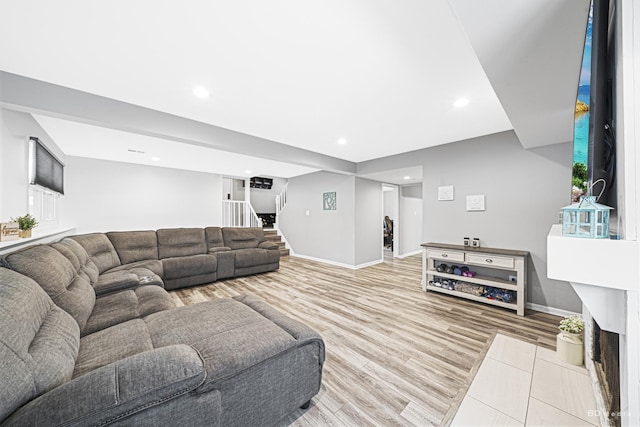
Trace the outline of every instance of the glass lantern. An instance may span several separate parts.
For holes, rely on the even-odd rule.
[[[581,198],[579,203],[574,204],[562,208],[563,213],[562,220],[563,236],[569,237],[592,238],[609,238],[609,219],[611,207],[596,203],[596,196],[586,196]]]

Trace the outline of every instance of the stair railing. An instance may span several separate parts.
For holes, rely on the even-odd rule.
[[[275,201],[276,207],[276,217],[274,225],[274,229],[278,229],[279,217],[281,212],[287,204],[287,195],[288,183],[284,185],[281,191],[276,197]]]
[[[262,220],[257,215],[251,204],[245,201],[223,200],[222,223],[224,227],[262,227]]]

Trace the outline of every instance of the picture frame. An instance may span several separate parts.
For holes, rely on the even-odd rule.
[[[337,201],[336,192],[326,192],[324,193],[323,194],[323,210],[336,210],[336,203]]]

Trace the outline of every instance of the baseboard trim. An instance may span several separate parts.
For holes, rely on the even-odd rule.
[[[290,256],[292,256],[318,262],[331,265],[345,268],[353,270],[357,270],[363,268],[375,265],[384,262],[383,259],[376,260],[366,263],[356,265],[352,265],[330,260],[323,259],[295,253],[291,251]]]
[[[547,306],[526,302],[525,307],[529,309],[541,312],[558,316],[565,317],[572,315],[578,315],[582,314],[565,310]]]
[[[398,258],[404,258],[415,255],[423,253],[421,249],[417,249],[417,250],[405,253],[398,256]]]

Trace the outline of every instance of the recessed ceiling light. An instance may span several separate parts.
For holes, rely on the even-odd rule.
[[[150,160],[155,161],[160,161],[160,158],[155,156],[150,158],[152,159]]]
[[[208,89],[202,86],[197,86],[193,88],[193,93],[196,97],[201,98],[208,98],[210,94]]]
[[[340,145],[345,145],[347,142],[348,141],[344,138],[339,138],[337,142]]]
[[[251,175],[251,170],[245,170],[245,174],[249,175],[250,173]]]
[[[412,178],[409,176],[404,176],[403,178],[404,180],[408,180]]]
[[[469,100],[466,98],[459,98],[459,99],[455,101],[454,106],[459,108],[462,107],[467,106],[465,105],[469,104]]]

